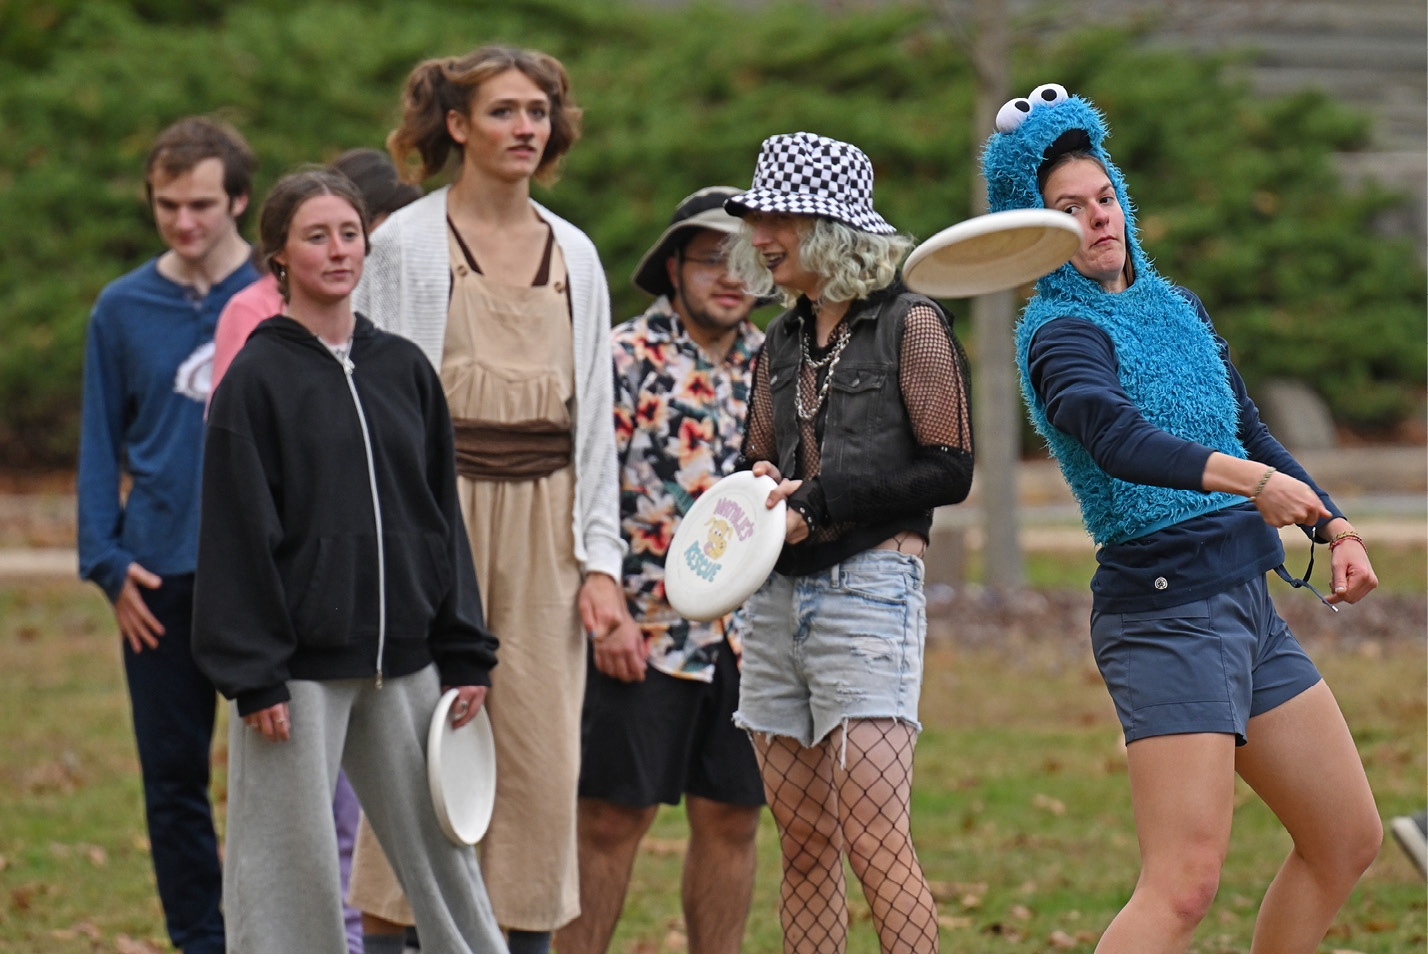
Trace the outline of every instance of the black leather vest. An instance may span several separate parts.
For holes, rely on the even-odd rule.
[[[901,394],[899,372],[903,330],[907,313],[916,304],[928,304],[941,314],[941,310],[930,298],[903,291],[854,303],[857,312],[850,322],[852,335],[834,369],[825,405],[820,412],[820,471],[851,476],[888,473],[911,460],[918,446]],[[799,431],[795,398],[802,354],[799,341],[804,322],[813,320],[803,305],[782,314],[769,325],[764,348],[770,371],[770,385],[779,471],[786,476],[806,476],[798,472]]]

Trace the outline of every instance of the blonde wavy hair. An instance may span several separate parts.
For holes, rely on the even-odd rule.
[[[823,217],[794,215],[800,239],[798,251],[800,266],[823,278],[822,301],[848,301],[864,297],[893,283],[900,263],[913,244],[912,238],[904,234],[880,235],[862,231],[844,223]],[[730,269],[753,295],[764,296],[778,294],[786,306],[793,306],[800,292],[776,285],[760,253],[752,244],[752,228],[746,218],[739,231],[728,240]]]

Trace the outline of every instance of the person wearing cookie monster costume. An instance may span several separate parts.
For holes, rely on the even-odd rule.
[[[1252,952],[1313,952],[1381,843],[1381,823],[1356,749],[1333,695],[1268,599],[1266,573],[1273,569],[1294,586],[1308,586],[1287,573],[1277,527],[1300,525],[1313,543],[1329,543],[1332,570],[1330,605],[1358,602],[1378,584],[1362,540],[1329,497],[1266,428],[1198,297],[1163,278],[1141,248],[1125,180],[1104,149],[1107,127],[1094,105],[1051,83],[1003,106],[982,157],[992,211],[1045,207],[1073,215],[1083,230],[1082,245],[1070,262],[1040,280],[1016,330],[1018,363],[1029,414],[1058,461],[1098,549],[1091,620],[1093,650],[1124,730],[1142,871],[1129,900],[1101,937],[1097,952],[1181,952],[1210,908],[1229,841],[1238,773],[1284,824],[1294,844],[1259,907]]]

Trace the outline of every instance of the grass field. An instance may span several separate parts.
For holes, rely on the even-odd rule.
[[[939,900],[945,952],[1088,952],[1135,880],[1136,856],[1118,727],[1081,635],[1018,638],[997,648],[971,648],[946,638],[930,645],[914,800],[914,824],[920,855]],[[58,582],[0,587],[0,722],[6,734],[0,753],[0,953],[17,954],[167,951],[141,821],[142,807],[117,641],[107,606],[93,587]],[[1310,647],[1337,693],[1353,728],[1385,819],[1419,809],[1425,802],[1425,649],[1422,631],[1390,638]],[[1391,839],[1352,897],[1321,951],[1385,954],[1423,951],[1428,933],[1424,882]],[[1202,954],[1247,951],[1258,897],[1289,843],[1271,816],[1243,786],[1219,896],[1193,947]],[[677,895],[685,829],[679,810],[663,811],[637,863],[627,909],[612,950],[627,954],[683,951]],[[758,881],[744,951],[767,954],[780,950],[776,907],[777,855],[772,824],[767,822],[761,836]],[[862,954],[876,950],[865,904],[854,888],[851,952]],[[222,802],[224,753],[221,741],[215,751],[216,791]],[[1421,589],[1421,570],[1413,569],[1395,585]]]

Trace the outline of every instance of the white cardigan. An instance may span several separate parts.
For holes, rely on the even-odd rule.
[[[575,369],[574,458],[576,479],[573,519],[576,558],[584,573],[603,572],[620,581],[624,547],[619,528],[619,503],[613,415],[613,371],[609,344],[610,312],[607,281],[594,244],[582,231],[532,200],[533,209],[551,226],[565,260],[571,291]],[[443,187],[393,213],[372,237],[372,246],[353,300],[356,309],[382,328],[403,335],[418,344],[435,367],[440,371],[450,296],[450,264],[446,219],[446,197],[450,187]]]

